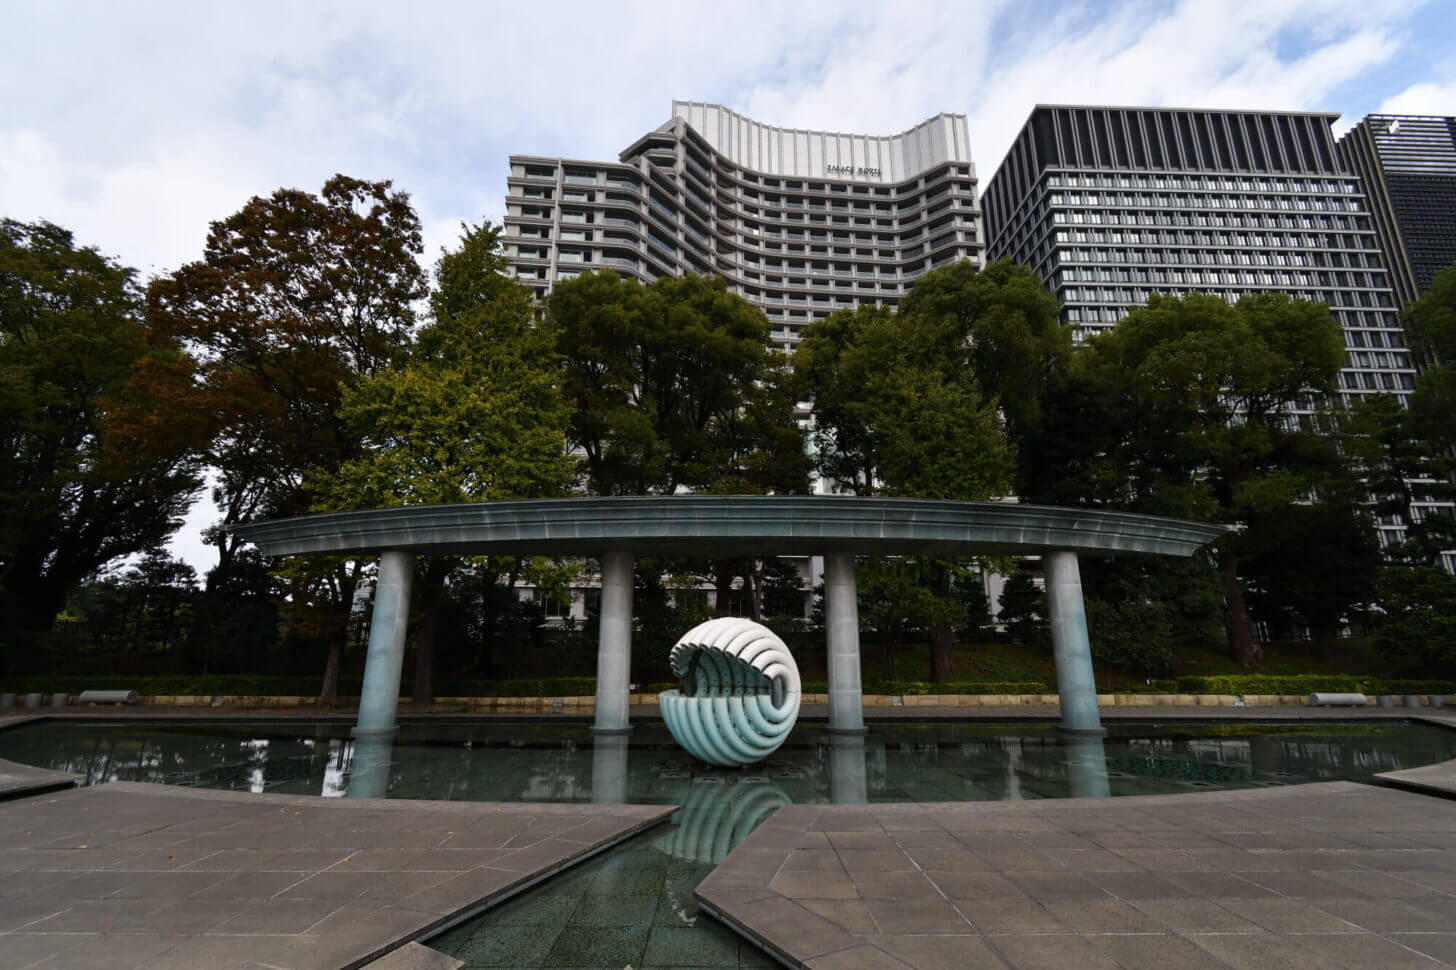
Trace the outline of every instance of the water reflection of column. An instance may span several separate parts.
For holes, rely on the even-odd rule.
[[[1072,797],[1085,797],[1104,798],[1110,796],[1110,786],[1103,738],[1095,735],[1067,735],[1062,738]]]
[[[357,735],[353,740],[351,761],[346,796],[352,798],[385,798],[388,789],[392,762],[393,736],[388,733]]]
[[[867,783],[865,753],[865,738],[861,735],[851,735],[835,734],[830,736],[830,790],[831,802],[838,804],[863,804],[867,802]]]
[[[591,798],[594,803],[621,804],[627,802],[628,756],[628,740],[626,735],[596,734],[593,738],[593,756],[591,782]]]

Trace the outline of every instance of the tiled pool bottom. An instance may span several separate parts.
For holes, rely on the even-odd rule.
[[[539,721],[410,723],[387,750],[356,747],[345,724],[285,722],[100,722],[46,721],[0,733],[0,758],[75,772],[91,781],[124,780],[267,792],[508,801],[619,801],[683,805],[671,822],[566,873],[429,942],[477,967],[603,967],[772,966],[757,950],[696,909],[691,893],[714,865],[776,808],[795,802],[891,802],[992,800],[1176,793],[1350,779],[1456,758],[1456,734],[1432,726],[1394,721],[1271,723],[1114,723],[1106,740],[1070,742],[1049,725],[962,723],[878,723],[864,740],[833,742],[820,725],[802,724],[787,746],[762,765],[731,772],[696,763],[673,744],[660,724],[639,724],[627,739],[594,739],[584,724]]]
[[[468,968],[605,967],[661,970],[671,967],[777,967],[776,962],[698,909],[692,892],[714,866],[714,862],[679,856],[683,838],[679,817],[592,861],[583,864],[461,926],[429,941],[427,945],[465,961]]]

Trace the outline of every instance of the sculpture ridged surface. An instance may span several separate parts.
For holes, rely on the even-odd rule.
[[[761,760],[783,745],[796,720],[802,696],[799,670],[786,644],[766,626],[743,618],[723,617],[703,622],[684,635],[671,650],[670,661],[674,673],[683,681],[683,690],[668,690],[659,695],[660,710],[667,727],[679,744],[698,759],[724,767],[747,765]]]

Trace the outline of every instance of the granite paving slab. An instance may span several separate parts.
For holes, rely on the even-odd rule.
[[[81,779],[74,774],[26,765],[0,759],[0,801],[75,787]]]
[[[675,807],[344,799],[218,791],[120,782],[0,803],[0,967],[76,968],[269,967],[278,970],[335,970],[358,967],[455,923],[667,818]],[[378,966],[446,966],[419,947]]]
[[[1424,793],[1456,798],[1456,759],[1415,768],[1383,773],[1376,776],[1379,780],[1397,787]]]
[[[1456,967],[1456,802],[1376,785],[1340,782],[1193,794],[1007,802],[786,806],[755,830],[699,885],[695,895],[703,908],[792,968],[1111,968]]]

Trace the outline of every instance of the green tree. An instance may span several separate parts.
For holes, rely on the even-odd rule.
[[[1026,644],[1039,642],[1046,623],[1042,617],[1042,592],[1038,590],[1029,574],[1018,570],[1007,576],[998,600],[998,622],[1005,627],[1012,642]]]
[[[1404,668],[1401,672],[1423,677],[1456,677],[1456,578],[1443,569],[1425,566],[1391,566],[1381,572],[1378,599],[1380,610],[1375,619],[1374,643],[1380,652]]]
[[[770,325],[762,312],[729,291],[721,277],[662,278],[647,286],[604,271],[584,274],[555,286],[548,302],[545,323],[564,362],[563,393],[572,411],[567,440],[581,454],[580,479],[589,492],[601,495],[669,495],[681,492],[729,494],[806,494],[812,470],[784,358],[769,345]],[[759,603],[763,563],[738,557],[711,563],[720,611],[740,576],[754,604]]]
[[[506,277],[498,229],[489,223],[464,227],[458,250],[443,254],[436,267],[437,284],[430,297],[430,321],[397,364],[366,377],[343,391],[340,413],[351,436],[360,442],[360,452],[333,469],[321,469],[305,483],[320,511],[545,497],[563,494],[572,479],[564,440],[569,414],[556,386],[560,371],[549,335],[534,327],[529,290]],[[458,557],[432,556],[420,565],[422,618],[416,637],[415,700],[422,703],[432,699],[434,645],[445,581],[461,565]]]
[[[729,291],[721,277],[663,277],[646,287],[604,271],[584,274],[555,286],[546,308],[546,325],[564,362],[563,393],[572,411],[567,437],[582,454],[582,475],[589,491],[603,495],[669,495],[681,491],[751,494],[807,492],[810,467],[796,420],[784,360],[769,347],[770,326],[763,313]]]
[[[1456,525],[1451,520],[1450,503],[1454,493],[1450,485],[1456,478],[1456,403],[1456,264],[1437,273],[1430,291],[1405,309],[1401,319],[1422,371],[1417,379],[1405,430],[1419,445],[1425,460],[1420,488],[1427,493],[1424,497],[1448,504],[1438,519],[1419,523],[1413,538],[1418,559],[1429,564],[1438,563],[1435,547],[1442,544],[1446,550],[1456,544]]]
[[[1109,426],[1091,440],[1109,450],[1125,508],[1235,524],[1241,531],[1217,543],[1216,557],[1229,613],[1230,647],[1235,660],[1250,667],[1262,663],[1262,649],[1254,638],[1240,572],[1256,555],[1297,535],[1300,519],[1290,513],[1302,503],[1350,488],[1351,472],[1334,436],[1320,433],[1313,418],[1299,419],[1294,412],[1331,393],[1344,356],[1339,329],[1324,305],[1297,301],[1276,293],[1246,296],[1233,306],[1214,296],[1192,294],[1181,297],[1153,297],[1147,306],[1133,310],[1115,329],[1090,341],[1090,383],[1109,396],[1101,414]]]
[[[794,359],[801,392],[815,406],[817,463],[822,475],[853,491],[908,497],[978,500],[1009,492],[1014,479],[1014,450],[1002,427],[1001,401],[985,391],[985,381],[1009,396],[1012,411],[1031,422],[1036,398],[1024,388],[1044,364],[1041,338],[1055,331],[1055,304],[1027,272],[1000,262],[983,274],[967,263],[922,276],[898,314],[874,306],[837,314],[808,328]],[[954,630],[953,561],[935,563],[934,594],[938,604],[930,624],[932,677],[938,681],[950,680]]]
[[[1248,575],[1257,590],[1263,613],[1287,613],[1289,618],[1306,627],[1319,654],[1326,659],[1332,656],[1331,641],[1354,610],[1365,608],[1374,600],[1382,556],[1372,520],[1355,495],[1342,500],[1334,497],[1289,509],[1284,513],[1295,520],[1293,527],[1284,531],[1285,538],[1249,561]]]
[[[195,408],[171,409],[161,405],[188,397],[192,364],[177,342],[151,331],[142,320],[134,272],[88,248],[77,248],[70,233],[50,223],[0,222],[0,437],[5,443],[0,472],[0,639],[31,643],[48,631],[70,592],[110,561],[158,546],[176,529],[198,485],[200,430]]]
[[[339,413],[344,390],[389,365],[404,346],[415,323],[414,303],[428,295],[427,280],[416,259],[422,248],[419,222],[407,195],[384,181],[372,183],[337,174],[316,194],[290,188],[250,200],[235,214],[211,225],[202,259],[150,283],[147,296],[147,320],[158,332],[198,349],[207,410],[215,419],[215,433],[207,459],[215,474],[214,500],[223,508],[223,519],[207,535],[219,550],[219,567],[209,572],[209,583],[225,585],[240,543],[228,528],[248,521],[304,513],[317,499],[303,483],[310,473],[335,467],[359,454],[360,440]],[[354,599],[367,564],[357,560],[303,557],[289,562],[279,578],[286,616],[298,632],[325,643],[324,699],[334,700]]]
[[[1442,551],[1456,546],[1456,521],[1447,513],[1422,511],[1431,503],[1451,503],[1456,491],[1450,481],[1455,466],[1447,449],[1429,433],[1433,430],[1424,413],[1408,407],[1394,395],[1366,395],[1353,407],[1346,423],[1345,433],[1353,437],[1352,453],[1358,456],[1373,503],[1374,515],[1394,519],[1403,529],[1405,541],[1387,550],[1387,555],[1394,560],[1429,566],[1439,565]]]

